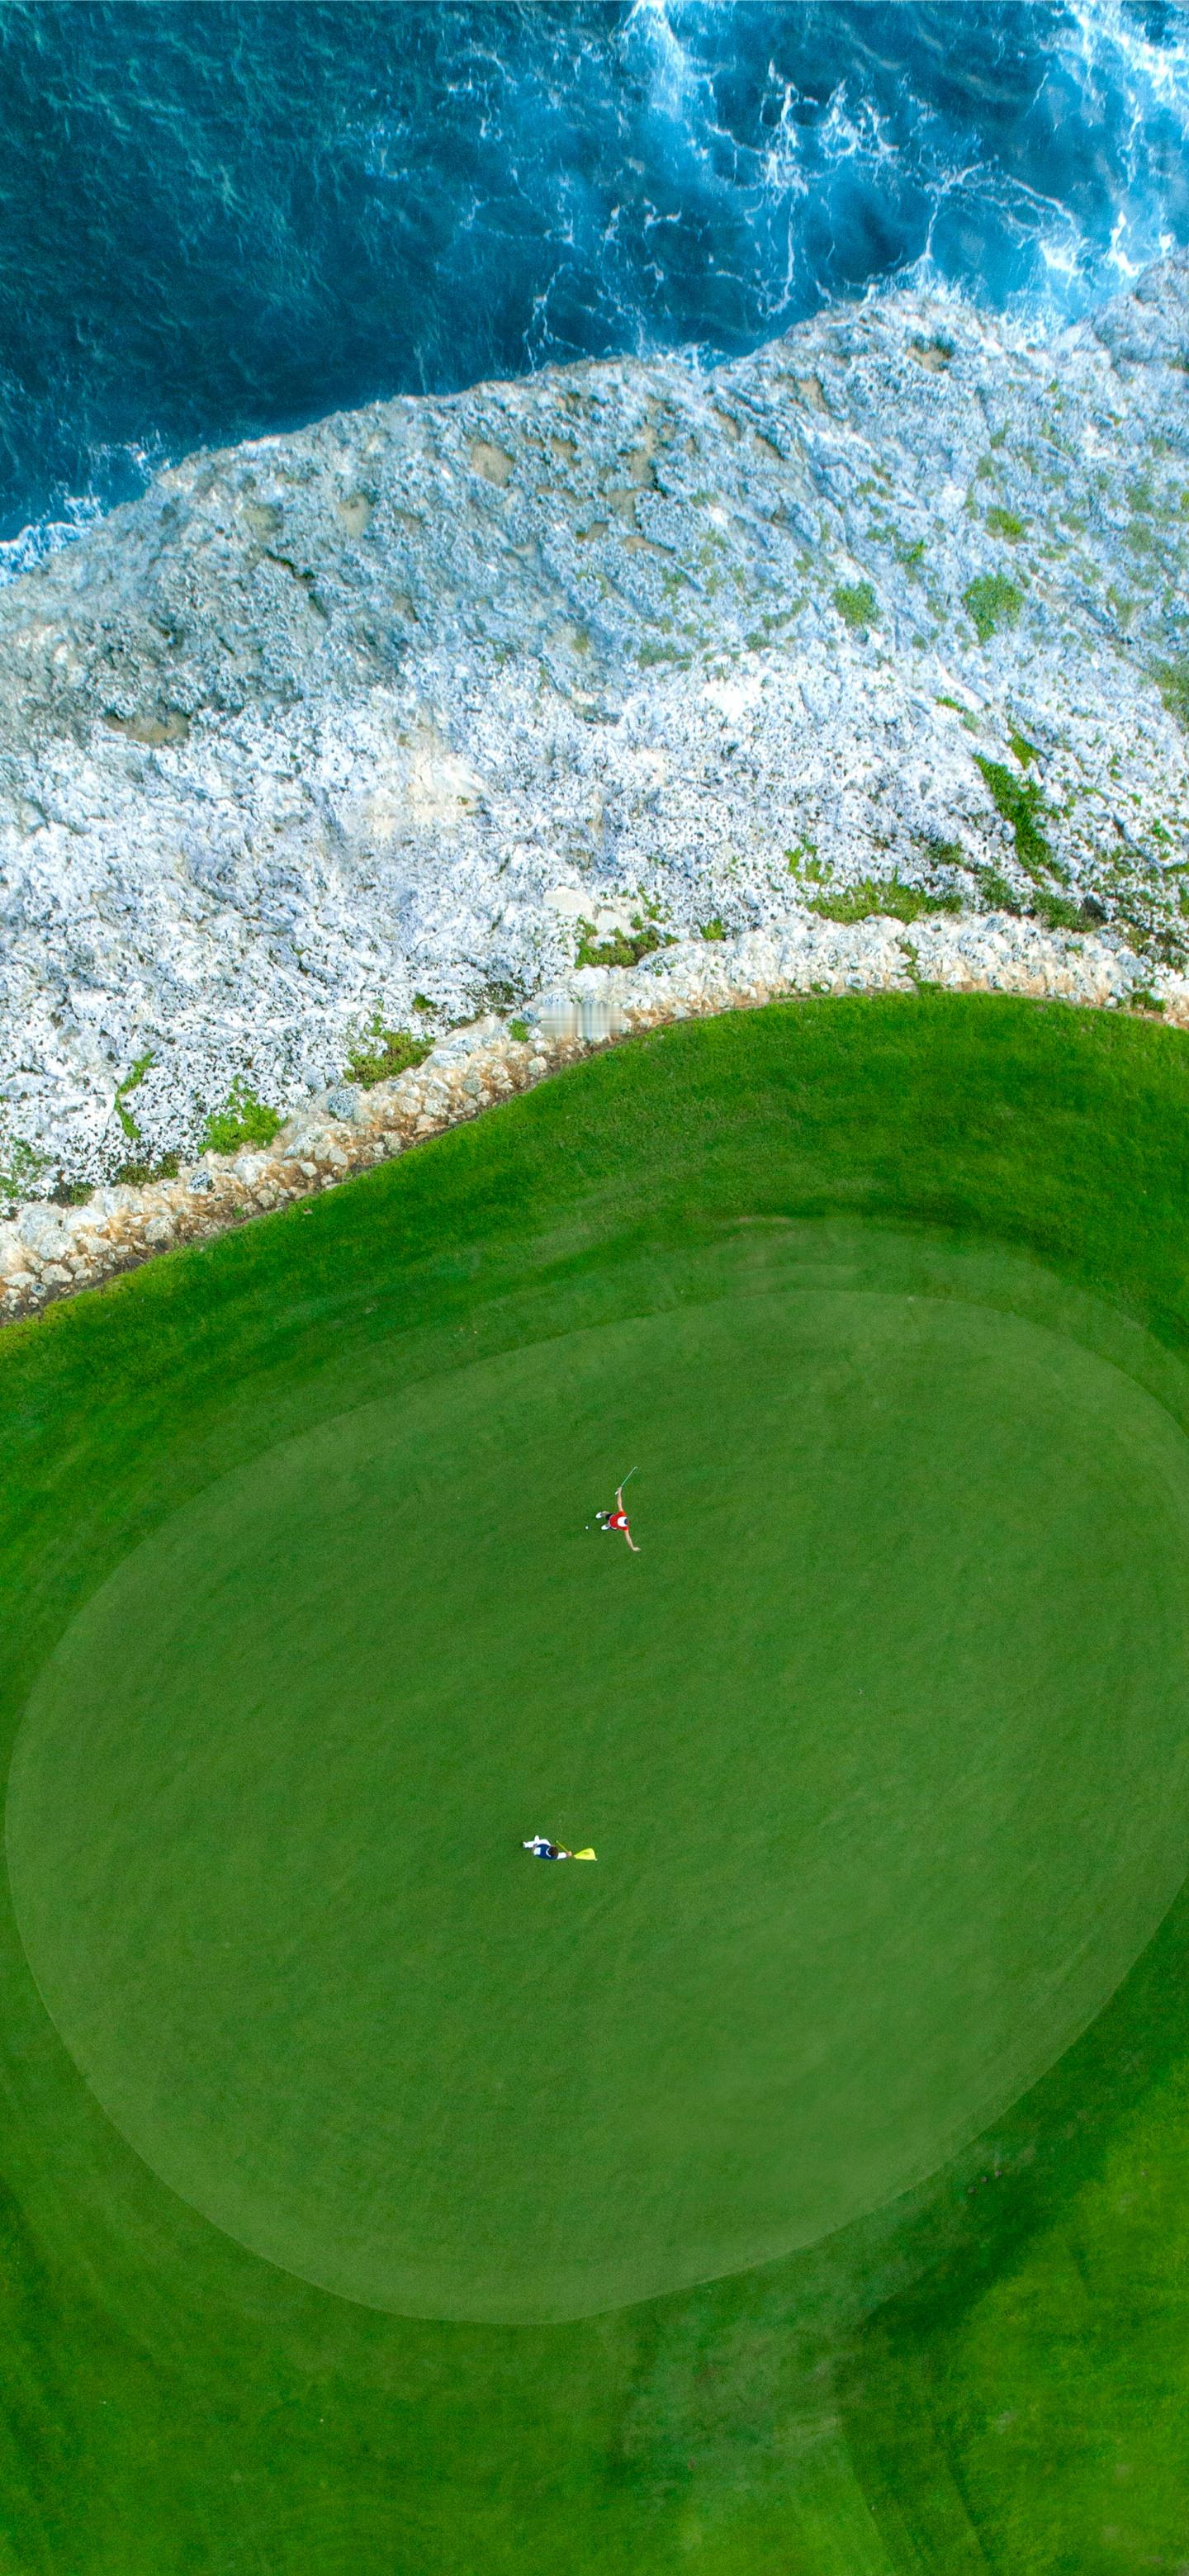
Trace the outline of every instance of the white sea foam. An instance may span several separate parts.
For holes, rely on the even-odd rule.
[[[110,489],[113,467],[118,467],[122,499],[139,497],[160,465],[167,461],[159,447],[129,445],[117,452],[109,449],[95,459],[98,491],[62,496],[55,508],[7,539],[0,539],[0,589],[74,543],[94,523],[105,515],[110,504],[104,496],[104,486]]]
[[[269,47],[239,69],[248,86],[214,156],[146,52],[118,110],[133,143],[173,116],[195,181],[147,276],[140,243],[133,316],[114,294],[98,320],[85,314],[72,273],[46,270],[47,328],[68,352],[59,385],[31,350],[5,390],[12,509],[31,522],[0,544],[0,585],[67,545],[102,507],[137,490],[170,441],[152,439],[153,420],[200,422],[185,444],[283,428],[304,417],[398,391],[433,392],[593,356],[692,348],[708,359],[745,352],[828,304],[902,285],[961,298],[1048,328],[1075,319],[1189,237],[1189,4],[1176,0],[1156,18],[1128,0],[1037,0],[1030,8],[801,8],[710,0],[634,0],[622,15],[576,0],[542,0],[530,11],[441,10],[427,50],[345,57],[328,23],[311,43],[305,202],[295,204],[290,161],[235,160],[237,133],[272,134]],[[216,261],[195,253],[209,201],[233,208],[244,294],[231,313]],[[94,176],[94,223],[109,241],[108,276],[120,277],[128,150]],[[145,458],[78,427],[104,415],[145,422]],[[63,113],[94,115],[94,70],[63,65]],[[130,351],[128,384],[115,376],[106,340]],[[334,228],[319,234],[317,208],[331,202]],[[44,65],[33,81],[42,114]]]

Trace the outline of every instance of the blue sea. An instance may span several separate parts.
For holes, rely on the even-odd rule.
[[[400,392],[443,391],[580,357],[694,345],[709,354],[742,352],[830,302],[911,281],[1026,315],[1076,316],[1189,235],[1189,6],[1158,0],[665,0],[235,0],[8,0],[0,10],[0,577],[17,571],[143,483],[163,459]]]

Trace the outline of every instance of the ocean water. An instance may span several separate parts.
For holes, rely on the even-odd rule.
[[[17,571],[142,484],[160,460],[402,391],[445,390],[578,357],[694,344],[707,353],[739,353],[827,303],[900,281],[934,283],[989,305],[1056,317],[1077,315],[1189,235],[1189,6],[1178,0],[477,0],[104,0],[9,0],[0,12],[0,577]]]

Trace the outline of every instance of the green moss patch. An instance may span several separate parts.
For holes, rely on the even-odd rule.
[[[346,1079],[364,1088],[370,1088],[421,1063],[431,1051],[432,1039],[418,1039],[408,1032],[389,1029],[377,1014],[347,1058]]]
[[[139,1127],[127,1104],[129,1096],[137,1089],[152,1065],[153,1059],[151,1052],[146,1052],[136,1060],[128,1073],[115,1088],[115,1114],[126,1136],[133,1143],[139,1142]]]
[[[820,916],[841,923],[853,923],[870,917],[887,916],[908,923],[933,913],[959,914],[962,909],[962,897],[955,892],[938,893],[907,884],[896,875],[886,879],[865,879],[814,898],[808,908]]]
[[[638,921],[630,931],[619,931],[600,937],[589,922],[581,922],[575,963],[579,968],[587,966],[630,968],[642,962],[643,958],[668,943],[665,934],[652,921]]]
[[[1023,603],[1023,594],[1019,587],[1005,575],[996,573],[975,577],[963,593],[963,600],[981,645],[989,642],[998,629],[1017,622]]]
[[[1189,728],[1189,659],[1183,658],[1179,660],[1157,664],[1154,673],[1165,707]]]
[[[246,1147],[265,1147],[273,1141],[283,1122],[279,1114],[255,1095],[242,1077],[235,1078],[222,1108],[208,1117],[202,1138],[202,1150],[230,1154]]]
[[[986,512],[986,525],[989,532],[1013,544],[1021,541],[1027,534],[1028,522],[1018,514],[1004,507],[992,506]]]
[[[1045,802],[1042,789],[1036,781],[1020,777],[1005,765],[975,753],[975,760],[998,812],[1011,827],[1018,861],[1030,876],[1054,870],[1054,857],[1043,827]]]
[[[833,605],[848,627],[856,631],[865,631],[875,620],[877,613],[877,597],[873,586],[868,580],[853,584],[839,584],[832,592]]]

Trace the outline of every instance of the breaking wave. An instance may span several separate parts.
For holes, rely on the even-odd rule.
[[[23,570],[143,484],[161,459],[404,391],[442,391],[579,357],[692,344],[708,354],[739,353],[829,302],[901,281],[933,286],[1046,322],[1075,316],[1189,236],[1189,9],[1182,0],[946,0],[889,6],[862,0],[482,0],[482,5],[356,0],[187,0],[149,11],[128,0],[42,0],[0,18],[0,579]]]

